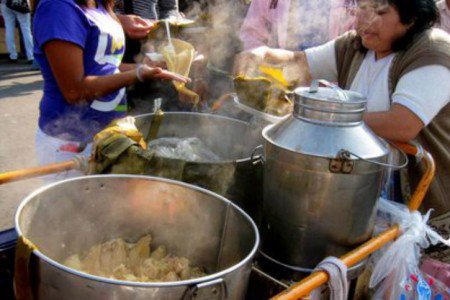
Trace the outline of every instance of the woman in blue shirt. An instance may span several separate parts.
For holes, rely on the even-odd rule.
[[[41,0],[36,10],[34,21],[35,58],[40,64],[44,81],[44,93],[40,105],[39,127],[36,139],[37,151],[41,165],[69,159],[77,153],[88,154],[90,150],[84,146],[90,143],[94,134],[101,130],[114,119],[125,116],[126,112],[126,102],[125,87],[139,81],[158,79],[178,80],[187,83],[187,78],[164,70],[143,65],[123,64],[121,62],[125,48],[123,28],[113,11],[113,0],[96,1],[92,0]]]

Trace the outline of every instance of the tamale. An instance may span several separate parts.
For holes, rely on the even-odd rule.
[[[152,239],[150,235],[146,235],[141,238],[140,238],[136,244],[132,246],[129,252],[127,263],[128,268],[129,268],[134,271],[134,273],[140,276],[140,267],[145,260],[149,257],[151,251],[150,244]]]
[[[145,174],[150,165],[150,161],[153,156],[153,152],[145,150],[147,146],[142,135],[135,126],[133,118],[126,118],[117,120],[111,123],[109,127],[98,133],[94,138],[91,156],[88,169],[88,174],[104,174],[108,173],[115,174]]]
[[[239,99],[242,103],[251,107],[258,110],[263,111],[270,96],[270,88],[272,84],[270,80],[264,77],[258,77],[250,78],[242,75],[238,75],[234,80],[234,86]]]
[[[74,269],[81,270],[82,268],[82,262],[78,254],[75,254],[69,257],[64,261],[64,265],[68,266],[69,267]]]
[[[257,77],[251,77],[240,75],[234,78],[234,84],[236,92],[241,103],[259,111],[277,116],[283,116],[289,113],[293,109],[293,104],[288,97],[290,90],[292,87],[289,82],[285,79],[282,69],[276,67],[263,65],[258,68],[261,75]]]
[[[122,239],[114,239],[102,244],[100,256],[100,265],[102,274],[112,274],[115,269],[123,263],[127,259],[128,255],[127,247],[125,243]]]
[[[94,275],[103,276],[103,274],[101,271],[100,257],[101,255],[101,244],[97,244],[99,245],[95,245],[90,248],[82,261],[82,268],[81,270]]]
[[[167,65],[167,69],[172,72],[185,76],[189,76],[191,66],[194,60],[195,54],[195,49],[191,44],[181,40],[177,39],[170,39],[171,44],[169,45],[164,43],[158,48],[158,52],[160,52],[164,57]],[[192,98],[194,103],[194,107],[197,106],[199,99],[199,95],[194,92],[186,87],[185,83],[180,82],[176,81],[172,81],[176,90],[180,93],[188,95]]]
[[[278,68],[264,65],[260,65],[262,66],[259,66],[259,70],[265,75],[269,77],[272,83],[277,85],[277,87],[285,91],[288,91],[290,85],[288,81],[284,77],[282,68]]]
[[[166,257],[167,255],[167,251],[165,246],[159,246],[156,250],[152,252],[150,257],[156,260],[160,260]]]
[[[162,277],[161,281],[166,282],[176,281],[180,280],[180,279],[174,271],[171,271],[166,274],[166,275]]]
[[[140,281],[139,278],[134,275],[130,268],[127,268],[124,264],[120,264],[119,266],[115,268],[113,272],[111,277],[119,280],[134,281]]]
[[[66,266],[95,275],[122,280],[143,282],[158,281],[167,282],[190,279],[205,276],[207,275],[201,268],[192,266],[187,258],[174,256],[168,254],[165,245],[160,245],[152,254],[150,250],[151,235],[145,235],[139,239],[137,243],[126,243],[123,239],[119,238],[95,245],[83,254],[84,258],[80,260],[80,254],[75,254],[70,256],[63,262]]]
[[[183,145],[188,147],[176,151],[181,154],[181,158],[171,157],[167,157],[157,154],[155,150],[150,147],[146,149],[133,138],[129,137],[126,132],[118,132],[107,128],[95,136],[93,145],[91,158],[89,162],[88,174],[129,174],[152,175],[181,181],[199,186],[223,195],[228,192],[230,188],[235,182],[235,169],[237,165],[219,163],[223,160],[206,147],[200,140],[192,138],[177,139],[175,138],[161,138],[161,141],[167,140],[173,145],[172,141],[176,141],[175,145]],[[151,141],[150,145],[154,145],[160,143],[159,139]]]

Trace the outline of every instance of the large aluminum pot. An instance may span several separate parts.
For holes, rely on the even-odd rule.
[[[186,161],[182,168],[181,174],[173,172],[174,164],[178,167],[179,163],[169,158],[161,158],[156,167],[148,172],[151,175],[163,177],[182,181],[202,187],[222,195],[242,208],[253,217],[258,203],[262,196],[262,168],[259,155],[254,152],[257,146],[262,144],[261,128],[242,121],[222,116],[198,113],[175,112],[164,114],[157,137],[171,137],[184,138],[195,137],[201,140],[207,148],[223,159],[219,162],[202,162]],[[154,113],[136,116],[136,125],[144,133],[148,132]]]
[[[31,280],[36,285],[33,290],[37,299],[222,299],[244,299],[253,258],[258,247],[259,237],[255,224],[245,212],[226,199],[209,191],[190,185],[165,179],[130,175],[100,175],[70,179],[46,186],[34,192],[21,203],[15,218],[17,233],[26,237],[39,248],[33,252],[35,261],[31,265]],[[165,245],[170,253],[189,258],[193,264],[204,267],[210,276],[185,281],[158,283],[143,283],[122,281],[90,275],[64,266],[60,262],[70,255],[81,252],[96,244],[119,237],[132,241],[147,233],[152,234],[154,244]]]
[[[265,140],[264,191],[263,197],[262,252],[269,258],[293,269],[311,269],[327,256],[340,256],[370,238],[372,233],[377,201],[381,188],[381,184],[389,151],[387,144],[372,133],[362,120],[367,100],[357,93],[341,90],[335,87],[321,87],[313,86],[309,88],[300,88],[295,91],[296,98],[293,115],[277,124],[266,127],[263,132]]]

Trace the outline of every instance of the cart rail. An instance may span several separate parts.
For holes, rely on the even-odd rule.
[[[0,174],[0,185],[6,183],[17,181],[30,178],[51,174],[71,170],[77,167],[77,162],[73,160],[67,161],[59,163],[51,164],[43,166],[36,167],[6,172]]]

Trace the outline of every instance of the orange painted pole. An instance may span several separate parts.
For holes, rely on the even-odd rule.
[[[340,258],[347,267],[352,267],[367,257],[374,252],[381,248],[389,242],[397,238],[400,233],[400,228],[396,225],[390,228],[379,235],[373,238]],[[295,300],[307,296],[315,289],[326,283],[329,279],[327,272],[319,271],[314,273],[272,298],[274,300]],[[417,210],[420,206],[434,176],[435,170],[435,164],[431,155],[427,152],[423,150],[423,156],[426,166],[426,171],[412,196],[408,206],[411,211]],[[397,144],[398,147],[408,154],[415,155],[419,154],[419,150],[416,146],[409,144]]]
[[[416,156],[419,152],[419,151],[418,147],[412,144],[406,143],[394,143],[395,145],[407,154]]]
[[[68,161],[64,162],[51,164],[43,166],[25,169],[7,172],[0,174],[0,185],[6,183],[40,176],[45,175],[71,170],[75,168],[77,163],[74,161]]]
[[[423,158],[426,163],[426,171],[419,182],[410,200],[408,205],[409,209],[413,211],[419,208],[434,177],[435,172],[436,168],[434,161],[430,153],[424,151],[424,156]]]

